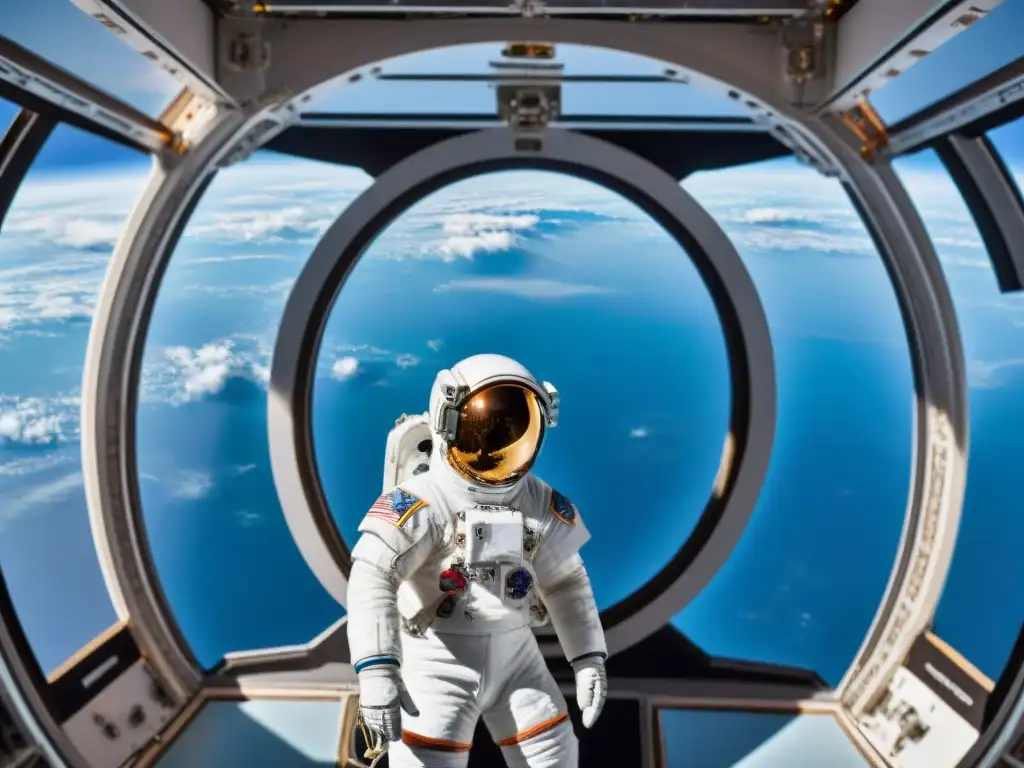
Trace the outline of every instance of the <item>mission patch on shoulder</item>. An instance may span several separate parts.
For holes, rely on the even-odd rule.
[[[551,512],[560,520],[564,523],[572,525],[576,523],[576,511],[574,506],[569,499],[556,490],[552,489],[550,508]]]
[[[401,528],[418,510],[427,506],[427,502],[400,488],[396,488],[381,495],[368,512],[367,516],[389,522]]]

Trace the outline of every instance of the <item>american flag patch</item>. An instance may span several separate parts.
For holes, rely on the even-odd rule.
[[[426,502],[400,488],[397,488],[380,496],[367,513],[367,517],[379,519],[401,527],[409,520],[416,511],[426,505]]]

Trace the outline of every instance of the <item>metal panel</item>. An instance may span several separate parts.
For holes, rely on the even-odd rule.
[[[83,12],[90,15],[124,42],[137,50],[151,62],[166,71],[194,92],[210,100],[229,100],[217,83],[215,63],[215,24],[212,10],[200,0],[176,0],[170,3],[159,0],[71,0]]]
[[[596,118],[579,124],[574,121],[561,121],[552,127],[569,128],[606,141],[644,157],[675,178],[680,180],[695,172],[759,161],[788,155],[790,150],[761,128],[748,123],[743,131],[716,131],[701,123],[672,126],[628,123],[624,126],[610,125]],[[332,127],[292,126],[267,144],[266,148],[287,154],[359,167],[374,177],[419,150],[443,140],[478,129],[499,127],[497,120],[441,121],[435,126],[425,122],[384,121],[379,119]]]
[[[949,136],[935,144],[935,149],[962,194],[981,235],[993,266],[999,287],[1002,292],[1018,291],[1024,289],[1024,203],[1014,181],[988,139],[984,137],[970,139],[959,136]]]
[[[258,27],[228,18],[219,27],[223,46],[227,46],[241,34],[254,34],[273,51],[267,68],[260,72],[223,72],[221,82],[240,101],[273,94],[292,93],[302,101],[318,97],[317,86],[333,89],[342,81],[355,83],[372,75],[372,69],[384,60],[425,50],[504,39],[549,39],[575,45],[603,47],[674,63],[687,76],[692,87],[735,102],[738,106],[757,111],[766,100],[781,106],[789,103],[792,93],[783,73],[777,33],[768,27],[731,23],[685,24],[641,24],[617,21],[574,20],[553,18],[511,19],[400,20],[394,19],[267,19]]]
[[[1024,56],[1020,59],[970,86],[948,97],[934,107],[924,110],[911,119],[895,125],[889,133],[887,150],[890,154],[897,155],[915,151],[936,138],[955,131],[971,136],[979,135],[1001,123],[1016,119],[1024,110]]]
[[[597,0],[555,0],[549,3],[535,2],[528,0],[451,0],[439,2],[435,0],[406,0],[369,2],[365,0],[328,0],[324,2],[309,2],[305,0],[278,0],[270,3],[249,3],[250,8],[260,8],[259,12],[270,15],[302,14],[317,15],[340,15],[355,13],[384,13],[399,14],[420,13],[490,15],[528,15],[534,10],[542,10],[545,15],[598,14],[628,15],[633,14],[687,17],[799,17],[808,13],[808,3],[804,0],[763,0],[753,3],[742,0],[692,0],[682,3],[677,0],[624,0],[608,3]]]
[[[943,2],[936,9],[935,0],[861,0],[838,24],[835,79],[833,92],[822,106],[836,112],[850,110],[862,99],[914,65],[930,52],[969,27],[971,23],[999,5],[1004,0],[964,0]]]
[[[132,107],[97,89],[75,76],[5,38],[0,37],[0,84],[9,85],[9,97],[20,103],[19,93],[24,93],[36,102],[51,105],[55,111],[71,112],[79,116],[79,125],[107,135],[114,134],[123,143],[152,152],[163,152],[173,145],[174,137],[166,126]]]

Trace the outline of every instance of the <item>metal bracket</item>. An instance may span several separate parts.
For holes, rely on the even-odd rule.
[[[229,40],[225,57],[225,64],[235,72],[257,73],[266,71],[270,64],[271,49],[269,42],[263,40],[259,32],[240,32]]]
[[[171,149],[179,155],[186,153],[194,144],[202,139],[215,123],[219,108],[217,104],[203,98],[194,92],[186,89],[168,106],[158,119],[169,128],[173,136]]]
[[[517,131],[533,132],[545,129],[549,123],[558,119],[560,113],[561,89],[560,85],[499,85],[497,89],[498,107],[499,116]]]
[[[545,0],[513,0],[510,7],[519,11],[522,16],[527,18],[544,15],[546,7]]]
[[[815,101],[816,94],[809,93],[811,83],[824,82],[827,71],[826,25],[819,13],[814,15],[782,22],[780,29],[782,47],[784,55],[783,66],[783,76],[792,88],[792,101],[795,106],[807,106]]]
[[[864,99],[853,108],[839,114],[841,120],[857,137],[861,142],[860,152],[864,159],[869,160],[873,158],[877,152],[888,144],[888,136],[886,126],[868,101]]]

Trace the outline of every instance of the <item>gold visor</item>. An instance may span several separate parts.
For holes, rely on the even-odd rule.
[[[464,402],[460,409],[456,439],[449,444],[447,455],[450,465],[466,479],[486,485],[499,486],[511,483],[528,473],[536,458],[544,433],[544,420],[542,408],[537,396],[533,391],[518,385],[502,384],[486,388],[474,394]]]

